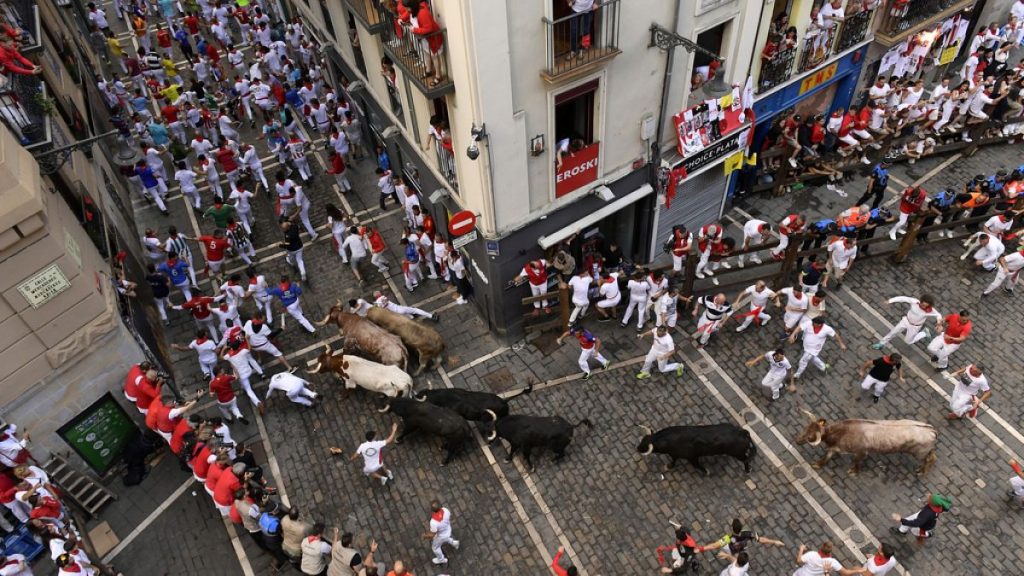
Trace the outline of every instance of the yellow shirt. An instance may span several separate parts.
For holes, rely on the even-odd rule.
[[[161,62],[165,71],[168,76],[172,77],[177,75],[177,71],[176,66],[173,60],[166,58],[164,58]]]
[[[176,84],[172,84],[167,87],[160,90],[161,95],[165,97],[172,103],[178,100],[179,96],[179,90],[181,86]]]
[[[119,58],[124,55],[124,51],[119,41],[116,37],[108,37],[107,40],[108,48],[113,56]]]

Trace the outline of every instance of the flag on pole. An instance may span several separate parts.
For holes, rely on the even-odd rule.
[[[665,202],[666,210],[670,208],[671,201],[675,197],[677,185],[685,179],[687,174],[687,171],[684,164],[680,163],[678,167],[670,171],[668,186],[666,187]]]
[[[752,110],[754,103],[754,96],[752,76],[748,75],[741,97],[741,104],[742,110],[738,120],[741,124],[745,122],[746,114],[746,110]]]

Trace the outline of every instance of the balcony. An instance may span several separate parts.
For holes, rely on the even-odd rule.
[[[454,153],[451,147],[450,136],[447,140],[447,146],[438,141],[432,147],[435,152],[436,165],[438,169],[444,177],[446,182],[457,192],[459,191],[456,170]]]
[[[938,23],[959,11],[969,8],[974,4],[976,0],[914,0],[906,4],[902,11],[894,15],[891,5],[894,1],[890,0],[886,4],[875,37],[876,41],[886,46],[892,46],[934,23]]]
[[[569,15],[553,21],[546,17],[542,18],[547,38],[547,58],[546,67],[540,74],[548,82],[553,83],[576,77],[592,70],[621,52],[618,46],[619,26],[619,10],[620,0],[606,0],[602,2],[595,2],[595,9],[590,12]]]
[[[40,50],[42,46],[39,9],[34,0],[5,0],[0,6],[0,16],[5,21],[21,29],[22,37],[19,48],[21,54],[28,54]]]
[[[765,92],[788,81],[792,75],[794,66],[793,65],[797,55],[797,49],[795,47],[779,51],[769,60],[762,60],[762,65],[758,81],[758,93]]]
[[[11,74],[5,77],[0,77],[0,117],[27,150],[36,151],[51,143],[52,139],[52,130],[50,114],[54,112],[52,108],[53,103],[47,94],[46,87],[39,76]]]
[[[869,34],[874,10],[865,10],[849,16],[841,24],[838,38],[835,44],[834,49],[837,54],[844,52],[849,49],[864,41]]]
[[[359,22],[372,34],[380,33],[387,24],[387,20],[385,17],[386,10],[379,0],[345,0],[345,3]]]
[[[414,34],[408,25],[402,25],[395,14],[385,11],[383,15],[386,23],[381,29],[382,46],[385,52],[428,99],[438,98],[454,91],[454,84],[451,78],[447,57],[448,51],[446,31],[442,29],[434,33],[423,35]]]
[[[839,26],[833,26],[832,28],[820,30],[814,36],[805,36],[803,46],[799,58],[798,71],[802,73],[816,68],[826,61],[832,54],[833,45],[838,34]]]

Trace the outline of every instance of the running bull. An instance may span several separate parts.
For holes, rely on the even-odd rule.
[[[416,393],[416,398],[436,405],[445,407],[453,410],[469,421],[489,421],[509,415],[509,400],[521,395],[530,393],[533,387],[532,382],[528,387],[507,398],[503,398],[495,394],[455,388],[451,389],[429,389]]]
[[[395,443],[399,443],[409,434],[418,431],[441,438],[442,442],[441,448],[446,452],[441,466],[447,465],[450,461],[463,447],[470,438],[472,433],[469,423],[455,412],[446,408],[410,398],[384,398],[382,407],[377,412],[385,413],[389,412],[401,418],[403,422],[402,431]]]
[[[324,351],[318,356],[315,366],[308,373],[313,374],[332,373],[346,384],[345,396],[351,388],[359,387],[369,391],[383,394],[389,397],[409,396],[412,390],[413,380],[409,374],[397,366],[384,365],[351,354],[346,355],[344,349],[333,351],[327,343]]]
[[[828,449],[823,457],[814,463],[814,468],[820,468],[837,454],[846,453],[855,455],[849,474],[857,474],[861,463],[868,454],[881,453],[908,453],[920,461],[917,473],[922,475],[928,472],[936,460],[935,449],[937,431],[930,424],[911,420],[869,420],[849,419],[827,424],[826,420],[816,418],[814,414],[805,410],[810,422],[804,431],[795,438],[796,445],[808,443],[814,447],[824,442]]]
[[[399,337],[388,332],[371,321],[356,314],[345,312],[340,298],[329,311],[325,318],[316,324],[321,327],[329,322],[337,325],[340,335],[344,337],[343,347],[347,350],[359,353],[366,358],[382,364],[397,366],[405,370],[409,353]]]
[[[511,415],[499,418],[495,411],[485,410],[493,420],[488,426],[487,442],[492,443],[499,437],[508,442],[509,448],[505,461],[510,462],[516,452],[521,452],[526,465],[531,472],[534,468],[530,458],[533,449],[547,447],[554,453],[553,461],[557,462],[564,457],[566,448],[572,440],[575,428],[584,425],[591,429],[592,423],[586,418],[575,424],[559,416],[546,417],[523,415]]]
[[[678,459],[682,459],[687,461],[703,474],[708,475],[709,471],[700,464],[700,458],[705,456],[728,455],[742,462],[746,473],[750,472],[751,460],[756,452],[756,447],[752,441],[748,431],[731,424],[717,424],[696,426],[674,426],[665,428],[655,432],[649,427],[641,426],[645,433],[637,447],[639,453],[646,456],[655,453],[670,456],[670,461],[666,468],[672,468]]]
[[[399,337],[406,347],[416,352],[419,362],[415,375],[422,373],[424,369],[440,367],[445,344],[440,334],[434,328],[413,320],[405,316],[377,306],[371,306],[366,315],[371,321],[393,334]]]

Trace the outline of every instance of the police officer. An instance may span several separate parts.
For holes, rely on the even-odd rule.
[[[861,205],[866,203],[868,199],[872,199],[871,208],[877,208],[881,203],[888,185],[889,177],[888,169],[891,163],[883,160],[874,167],[869,178],[868,183],[867,191],[856,201],[855,205]]]

